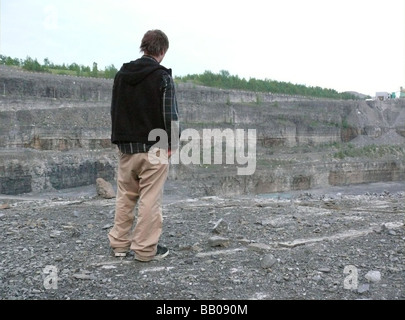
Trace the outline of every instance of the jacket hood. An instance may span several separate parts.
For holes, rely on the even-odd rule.
[[[164,70],[170,74],[171,74],[171,70],[166,68],[162,66],[155,60],[147,57],[143,57],[128,63],[123,64],[120,70],[115,77],[119,77],[121,81],[125,82],[131,85],[135,85],[140,82],[144,79],[150,74],[160,69]]]

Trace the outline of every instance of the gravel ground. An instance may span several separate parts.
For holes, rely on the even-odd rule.
[[[114,258],[108,245],[107,234],[113,223],[115,199],[103,199],[94,194],[94,190],[71,189],[57,194],[27,195],[23,197],[0,197],[1,256],[0,269],[0,300],[255,300],[401,300],[405,299],[404,242],[404,183],[374,184],[299,193],[274,194],[270,196],[210,197],[192,198],[175,188],[177,182],[169,181],[164,204],[164,229],[161,242],[170,248],[170,255],[162,261],[145,263],[134,261],[132,255],[125,258]]]

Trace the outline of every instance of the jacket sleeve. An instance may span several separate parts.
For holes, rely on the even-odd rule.
[[[172,77],[168,75],[164,75],[162,81],[162,90],[163,98],[162,96],[163,106],[162,110],[164,122],[166,131],[168,136],[169,148],[172,150],[176,150],[179,146],[180,130],[179,115],[176,95],[174,83]]]

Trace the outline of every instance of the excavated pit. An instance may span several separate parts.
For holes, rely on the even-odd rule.
[[[203,162],[203,156],[189,164],[179,161],[171,165],[169,180],[178,180],[189,185],[195,194],[205,196],[215,195],[260,194],[378,182],[405,181],[404,155],[405,137],[405,99],[399,99],[386,101],[338,100],[317,99],[305,97],[216,89],[181,83],[177,85],[177,91],[182,130],[193,130],[200,140],[199,145],[203,145],[204,130],[216,130],[221,133],[230,132],[236,134],[237,130],[243,130],[246,139],[249,130],[256,130],[254,163],[252,174],[240,175],[237,170],[247,166],[236,162],[226,164],[225,154],[219,164],[214,162],[215,144],[222,144],[220,152],[225,152],[227,140],[218,141],[212,140],[212,162]],[[110,105],[112,80],[85,78],[26,72],[12,67],[0,66],[0,88],[3,87],[3,94],[0,98],[0,194],[12,195],[93,185],[99,176],[114,184],[116,173],[116,149],[110,142]],[[352,156],[339,157],[335,155],[345,146],[364,151]],[[184,137],[180,147],[185,149],[191,143]],[[245,139],[243,156],[248,152],[248,143]],[[368,153],[368,146],[374,153]]]

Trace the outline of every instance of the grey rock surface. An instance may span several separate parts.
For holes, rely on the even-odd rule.
[[[107,239],[107,233],[113,222],[115,199],[105,199],[97,195],[95,189],[74,189],[48,194],[29,194],[19,197],[0,197],[0,296],[2,300],[173,300],[235,300],[352,300],[363,299],[386,300],[401,300],[405,299],[404,266],[404,185],[379,184],[355,186],[344,189],[318,190],[275,197],[271,195],[228,197],[191,197],[174,181],[168,181],[163,209],[164,225],[161,243],[169,247],[171,253],[163,261],[146,263],[134,262],[132,254],[124,258],[113,258]],[[212,225],[221,220],[230,228],[226,235],[219,236],[228,238],[227,246],[211,246],[209,240],[213,235]],[[380,281],[367,281],[371,271],[381,275]],[[350,274],[344,272],[346,265],[357,271]],[[265,250],[252,250],[248,248],[253,244]],[[357,285],[345,287],[345,282]],[[265,220],[275,223],[256,223]]]

